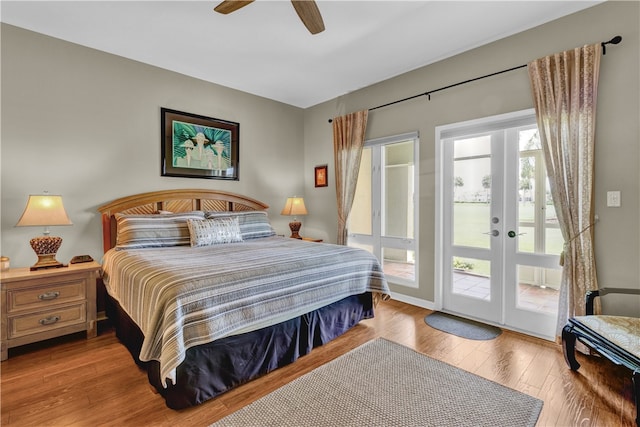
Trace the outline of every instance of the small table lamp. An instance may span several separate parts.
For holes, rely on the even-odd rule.
[[[58,237],[50,236],[49,226],[73,225],[67,215],[60,195],[50,195],[45,193],[44,195],[30,195],[25,209],[16,226],[44,226],[44,236],[34,238],[30,240],[30,245],[38,257],[38,261],[29,270],[35,270],[49,268],[63,267],[64,265],[55,259],[56,254],[62,243],[62,238]]]
[[[286,204],[281,213],[283,215],[294,216],[293,221],[289,223],[289,225],[291,232],[291,238],[301,239],[303,238],[299,235],[299,231],[301,227],[301,222],[296,219],[296,215],[305,215],[308,213],[304,204],[304,201],[302,197],[297,197],[293,197],[287,198]]]

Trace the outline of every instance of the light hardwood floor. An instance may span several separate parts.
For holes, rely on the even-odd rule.
[[[378,307],[375,319],[363,321],[343,336],[303,357],[293,364],[278,370],[196,407],[178,411],[167,408],[162,398],[152,392],[145,374],[138,370],[129,354],[116,338],[112,330],[103,331],[97,338],[87,340],[77,335],[50,342],[11,350],[9,360],[1,363],[1,425],[6,426],[87,426],[109,425],[118,426],[205,426],[234,411],[301,375],[376,337],[384,337],[417,350],[432,357],[544,400],[544,405],[538,422],[538,426],[633,426],[635,415],[630,376],[628,372],[600,358],[577,356],[582,366],[577,373],[571,372],[565,364],[559,345],[508,331],[491,341],[471,341],[441,332],[426,325],[423,319],[431,311],[389,300]]]

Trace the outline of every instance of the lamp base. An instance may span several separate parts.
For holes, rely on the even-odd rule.
[[[38,261],[34,265],[30,267],[31,271],[42,269],[65,267],[65,265],[56,260],[55,257],[58,250],[62,243],[62,238],[50,236],[40,236],[30,240],[30,245],[38,257]]]
[[[292,234],[291,234],[290,238],[302,239],[303,238],[299,235],[299,231],[301,227],[301,222],[299,221],[293,221],[289,223],[289,225],[290,229]]]
[[[56,254],[46,254],[42,255],[38,255],[38,260],[35,264],[30,267],[30,271],[33,271],[43,269],[56,268],[65,267],[68,266],[56,260],[55,257]]]

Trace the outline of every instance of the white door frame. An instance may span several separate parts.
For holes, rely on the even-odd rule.
[[[435,222],[434,299],[434,308],[441,311],[444,306],[444,286],[451,269],[444,266],[445,260],[451,259],[451,254],[444,251],[445,235],[448,227],[442,226],[450,221],[447,205],[451,203],[449,191],[445,192],[448,177],[444,176],[446,162],[452,160],[445,158],[443,140],[452,136],[465,135],[476,132],[487,133],[496,123],[501,128],[517,126],[530,118],[533,112],[532,108],[526,110],[436,127],[435,141],[436,145],[435,180],[436,186],[435,203],[436,207]],[[514,302],[514,291],[504,287],[501,300],[500,315],[493,320],[482,319],[482,321],[504,327],[505,317],[514,312],[505,306]],[[513,251],[516,264],[521,257],[530,258],[527,254],[517,253],[514,248],[515,239],[507,239],[502,245],[502,249]],[[537,265],[547,268],[557,267],[556,257],[539,255]],[[499,213],[500,223],[491,228],[497,229],[501,236],[509,230],[517,229],[515,224],[506,224],[501,212]],[[515,266],[500,266],[502,276],[501,280],[515,277]],[[534,333],[530,331],[522,331],[529,334],[547,339],[553,339],[553,337]],[[508,170],[505,159],[493,159],[503,162],[500,166]],[[502,200],[505,205],[514,202],[506,199]],[[505,217],[508,209],[515,209],[515,207],[505,207]],[[523,259],[523,264],[530,264]],[[496,216],[492,210],[491,217]],[[492,277],[494,272],[492,261]],[[513,191],[512,184],[509,190]],[[549,318],[543,321],[550,322]],[[475,131],[469,132],[470,128]],[[519,329],[506,326],[512,329]],[[507,181],[506,186],[510,186]],[[532,320],[538,318],[534,316]],[[498,182],[495,182],[497,188]]]

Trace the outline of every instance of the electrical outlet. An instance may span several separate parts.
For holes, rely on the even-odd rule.
[[[607,194],[607,207],[620,207],[621,205],[621,200],[620,191],[608,191]]]

